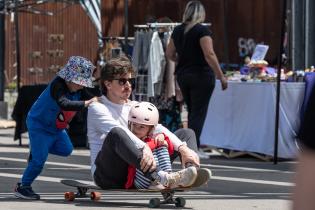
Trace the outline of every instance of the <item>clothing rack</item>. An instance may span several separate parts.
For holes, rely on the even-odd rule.
[[[183,23],[175,22],[177,23],[149,23],[140,25],[138,24],[134,25],[135,28],[157,28],[170,27],[174,27],[179,25]],[[202,25],[209,26],[211,26],[211,23],[202,23]]]
[[[102,37],[102,40],[106,41],[111,40],[123,40],[127,39],[124,37],[120,37],[110,36],[108,37]],[[127,37],[128,40],[134,40],[134,37]]]

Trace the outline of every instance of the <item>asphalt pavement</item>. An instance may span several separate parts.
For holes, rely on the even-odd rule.
[[[64,200],[64,192],[74,190],[73,188],[64,185],[60,183],[60,179],[75,179],[91,183],[89,151],[85,148],[76,148],[71,156],[66,158],[50,155],[48,160],[42,173],[33,184],[33,189],[42,196],[40,201],[27,201],[15,198],[13,194],[14,186],[19,180],[27,163],[26,161],[28,154],[28,135],[23,133],[22,146],[18,146],[18,141],[13,141],[14,129],[10,129],[0,129],[0,210],[16,210],[41,209],[45,210],[52,209],[56,210],[63,209],[71,210],[124,209],[148,209],[148,203],[150,198],[156,197],[161,198],[160,193],[142,193],[110,191],[103,191],[101,201],[92,201],[88,198],[80,199],[70,202]],[[276,166],[271,162],[263,161],[250,156],[245,156],[229,159],[216,153],[210,153],[210,159],[202,160],[202,166],[212,170],[213,176],[207,185],[191,191],[176,193],[176,196],[180,196],[186,198],[186,205],[184,209],[211,210],[289,210],[291,206],[290,196],[294,185],[293,179],[295,174],[294,169],[297,161],[280,161]],[[161,209],[175,209],[174,205],[167,205],[159,207]],[[175,168],[180,168],[178,160],[175,164]]]

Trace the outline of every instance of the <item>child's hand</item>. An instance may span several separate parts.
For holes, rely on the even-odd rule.
[[[98,98],[96,97],[94,97],[89,100],[85,101],[85,107],[88,107],[91,103],[99,101],[98,100]]]
[[[158,134],[156,135],[155,135],[154,139],[157,146],[164,146],[168,147],[168,144],[166,140],[165,139],[165,138],[163,134]]]
[[[89,100],[93,101],[90,103],[94,102],[98,102],[98,97],[94,97]]]

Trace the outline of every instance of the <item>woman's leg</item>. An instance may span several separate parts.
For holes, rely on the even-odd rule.
[[[178,83],[182,91],[183,97],[188,109],[188,127],[194,130],[196,135],[198,149],[200,146],[200,137],[205,120],[207,115],[208,105],[213,91],[215,86],[215,78],[213,74],[209,70],[208,72],[192,73],[183,73],[182,75],[178,75],[177,80],[178,78]]]

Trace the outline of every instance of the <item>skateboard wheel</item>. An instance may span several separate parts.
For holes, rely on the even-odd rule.
[[[150,199],[149,203],[149,207],[152,208],[158,208],[160,205],[160,199],[156,198],[151,198],[153,199]]]
[[[64,197],[66,201],[74,201],[75,200],[75,196],[74,192],[65,192]]]
[[[100,200],[101,198],[101,193],[99,192],[91,192],[90,196],[91,200]]]
[[[175,200],[175,206],[178,207],[184,207],[186,203],[186,200],[182,197],[177,197]]]

